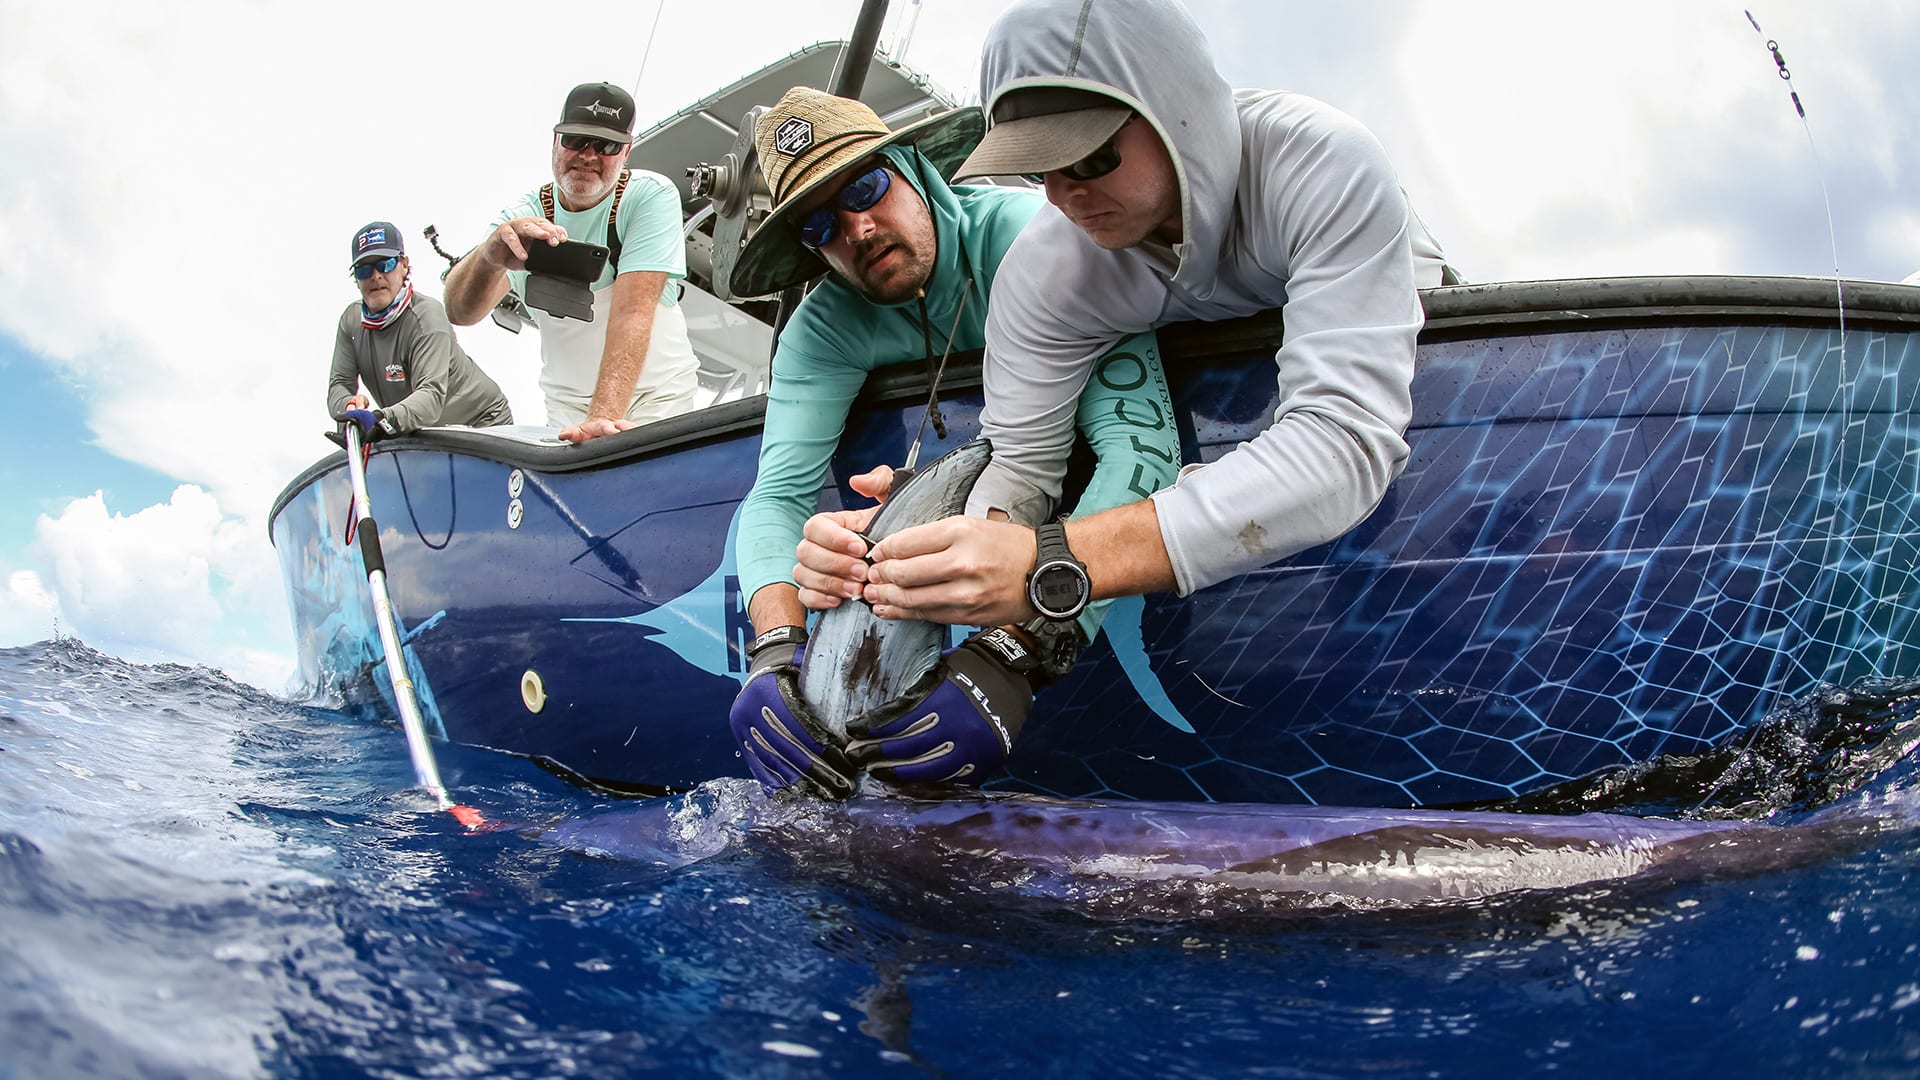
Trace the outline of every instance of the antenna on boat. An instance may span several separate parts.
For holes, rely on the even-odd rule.
[[[903,62],[917,27],[917,23],[924,6],[924,0],[911,0],[912,13],[905,30],[897,40],[891,52],[892,58],[897,62]]]

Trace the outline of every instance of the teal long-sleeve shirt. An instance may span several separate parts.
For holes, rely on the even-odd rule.
[[[815,511],[851,406],[871,371],[890,364],[925,361],[920,301],[875,305],[831,276],[802,300],[780,337],[774,358],[757,478],[742,510],[735,551],[742,595],[749,598],[766,584],[791,583],[795,554],[806,518]],[[885,153],[932,210],[937,236],[936,264],[926,287],[925,310],[936,358],[949,347],[953,353],[981,348],[993,279],[1007,248],[1044,202],[1037,192],[990,186],[948,185],[916,150],[890,147]],[[1076,425],[1096,454],[1095,471],[1073,510],[1082,516],[1142,499],[1171,482],[1178,467],[1178,438],[1155,334],[1148,332],[1120,339],[1096,364],[1080,393]],[[1107,605],[1099,603],[1080,618],[1081,631],[1090,639]]]

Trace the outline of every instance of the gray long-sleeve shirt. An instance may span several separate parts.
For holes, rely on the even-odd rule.
[[[1276,355],[1279,405],[1272,426],[1214,463],[1153,496],[1162,538],[1181,595],[1337,537],[1367,516],[1405,464],[1416,338],[1424,319],[1415,286],[1439,284],[1444,256],[1408,205],[1380,143],[1356,121],[1313,99],[1281,91],[1231,91],[1215,69],[1197,26],[1173,0],[1028,0],[996,22],[983,49],[982,90],[990,112],[1001,94],[1033,86],[1061,86],[1103,93],[1133,107],[1167,147],[1180,189],[1182,242],[1104,251],[1057,210],[1043,210],[1010,249],[1001,268],[985,331],[983,434],[994,443],[994,459],[971,493],[970,514],[1058,498],[1056,475],[1073,437],[1074,402],[1095,358],[1119,337],[1177,320],[1231,318],[1278,306],[1285,312],[1281,347]]]
[[[513,423],[510,407],[500,387],[459,347],[440,301],[416,293],[405,312],[387,328],[375,331],[362,326],[360,303],[348,304],[339,321],[328,387],[328,411],[335,420],[342,420],[346,402],[362,383],[397,431],[406,432],[429,426],[459,424],[478,427]]]

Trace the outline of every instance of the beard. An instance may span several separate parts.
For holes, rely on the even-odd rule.
[[[899,303],[913,297],[931,277],[932,255],[930,249],[911,246],[903,236],[874,236],[866,239],[850,253],[856,268],[853,272],[839,275],[849,286],[870,302],[883,305]],[[891,248],[890,263],[877,274],[866,268],[869,257],[886,253]]]
[[[614,183],[599,176],[576,171],[564,171],[556,179],[556,187],[566,199],[584,209],[598,204],[613,190]]]

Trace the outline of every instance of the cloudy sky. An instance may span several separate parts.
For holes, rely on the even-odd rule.
[[[476,242],[499,207],[545,178],[549,129],[567,87],[599,78],[637,87],[643,126],[795,48],[849,32],[857,0],[642,0],[602,6],[594,26],[542,29],[519,3],[166,3],[0,3],[0,400],[8,401],[0,461],[11,508],[0,520],[0,646],[43,640],[58,629],[128,659],[206,662],[275,692],[287,688],[293,639],[265,515],[283,484],[326,452],[323,394],[334,320],[356,294],[342,268],[351,231],[371,218],[394,220],[431,265],[419,230],[434,223],[456,251]],[[1610,3],[1191,0],[1230,82],[1310,92],[1353,113],[1381,136],[1427,223],[1473,280],[1683,273],[1844,275],[1898,280],[1920,269],[1920,85],[1909,69],[1920,48],[1920,5],[1862,0]],[[978,44],[1002,0],[895,0],[881,44],[964,100],[974,98]],[[532,344],[486,326],[462,332],[464,346],[503,383],[521,416],[541,415]],[[1803,128],[1747,11],[1781,44],[1812,126]]]

